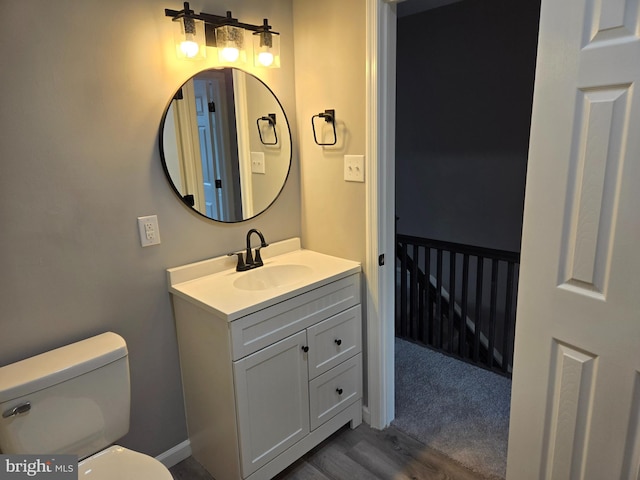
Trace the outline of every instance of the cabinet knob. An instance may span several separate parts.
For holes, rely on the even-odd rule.
[[[341,339],[335,339],[334,342],[339,346],[341,345],[342,341]]]
[[[302,346],[301,348],[304,353],[305,351],[305,353],[309,351],[309,347],[307,346]]]
[[[337,388],[336,391],[339,394],[337,395],[342,395],[343,391],[343,389],[341,388]]]

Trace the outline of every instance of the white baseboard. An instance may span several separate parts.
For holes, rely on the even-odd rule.
[[[187,439],[179,444],[164,452],[157,456],[156,459],[158,460],[168,468],[170,468],[189,457],[192,453],[191,449],[190,440]]]

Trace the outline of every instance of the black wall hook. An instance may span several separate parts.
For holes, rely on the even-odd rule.
[[[335,109],[329,109],[311,117],[313,118],[311,120],[315,144],[322,146],[331,146],[337,144],[337,137],[335,123]],[[331,123],[333,128],[333,142],[329,143],[322,143],[318,141],[316,133],[315,124],[315,118],[323,118],[327,123]]]
[[[271,113],[266,116],[263,116],[257,119],[256,122],[258,130],[260,140],[263,145],[277,145],[278,141],[276,129],[275,127],[276,123],[276,113]],[[266,122],[273,128],[274,139],[275,138],[274,142],[265,142],[262,135],[262,131],[260,123],[261,121]]]

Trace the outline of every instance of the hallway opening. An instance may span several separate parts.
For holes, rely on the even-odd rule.
[[[510,253],[512,260],[519,255],[536,57],[540,0],[526,0],[515,5],[507,0],[472,1],[410,0],[398,4],[397,44],[396,149],[396,238],[411,238],[428,245],[453,244],[467,248]],[[499,458],[491,466],[473,465],[467,465],[484,474],[505,477],[510,380],[513,351],[513,326],[507,324],[515,319],[517,280],[517,262],[494,267],[505,272],[503,279],[491,277],[491,259],[480,275],[488,278],[491,286],[479,294],[492,297],[491,289],[500,300],[480,309],[476,301],[477,285],[473,281],[482,262],[465,264],[464,253],[439,254],[433,247],[417,259],[418,250],[408,246],[399,250],[396,272],[397,284],[416,282],[420,271],[428,292],[439,297],[437,302],[423,307],[424,317],[436,317],[438,329],[435,333],[432,325],[413,320],[423,298],[396,297],[396,312],[411,311],[413,325],[397,324],[396,339],[396,425],[407,425],[412,422],[403,416],[408,404],[417,403],[414,414],[425,425],[423,433],[410,432],[427,444],[441,445],[443,436],[451,446],[466,441],[455,437],[479,422],[477,429],[487,431],[482,442],[474,441],[479,453],[491,443]],[[451,381],[451,387],[441,387],[445,409],[456,410],[452,418],[464,418],[464,422],[449,421],[450,431],[446,424],[438,430],[437,440],[429,428],[443,419],[425,417],[434,405],[420,405],[415,400],[418,394],[402,393],[404,380],[418,372],[422,386],[433,387],[436,380]],[[486,416],[502,415],[501,423],[483,421],[468,405],[481,396],[486,405]],[[431,359],[425,365],[409,361],[405,350],[430,349]],[[455,356],[476,364],[484,349],[484,371],[464,363],[470,374],[458,372]],[[463,376],[470,385],[459,390]],[[420,334],[415,338],[407,335],[414,328]],[[464,275],[471,290],[462,289]],[[406,268],[412,262],[413,274]],[[498,402],[504,406],[491,410]]]

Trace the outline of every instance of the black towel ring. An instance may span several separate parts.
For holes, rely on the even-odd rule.
[[[260,140],[263,145],[268,145],[270,146],[277,145],[278,141],[276,129],[275,127],[276,123],[276,113],[271,113],[266,116],[261,117],[256,120],[259,136]],[[273,132],[275,140],[274,142],[265,142],[262,135],[262,130],[260,124],[261,121],[265,121],[273,128]]]
[[[311,120],[314,139],[316,144],[322,146],[331,146],[337,144],[337,137],[335,123],[335,109],[329,109],[325,111],[313,116]],[[322,143],[318,141],[316,133],[315,124],[314,120],[317,118],[323,118],[327,123],[331,123],[333,128],[333,142],[329,143]]]

